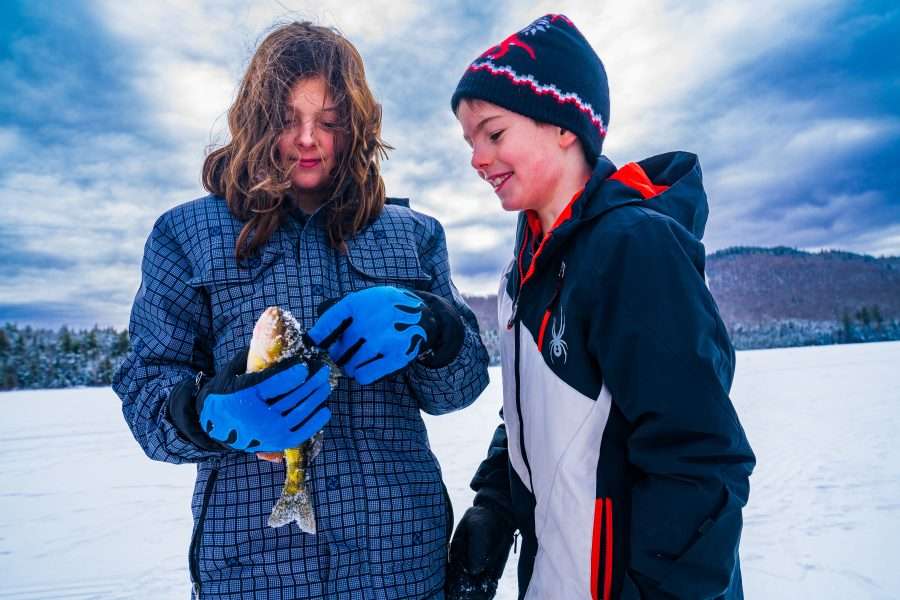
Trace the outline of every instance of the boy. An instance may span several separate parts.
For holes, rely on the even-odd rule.
[[[516,529],[522,534],[518,597],[547,599],[604,598],[742,598],[738,545],[754,457],[729,398],[735,355],[714,301],[704,283],[704,246],[700,243],[708,211],[697,156],[679,151],[617,168],[600,153],[609,118],[608,84],[602,63],[573,23],[562,15],[546,15],[484,53],[467,68],[452,98],[452,107],[472,148],[471,165],[495,190],[504,209],[521,211],[514,259],[502,280],[498,298],[504,395],[503,420],[471,485],[477,496],[459,524],[451,546],[447,589],[451,598],[492,598]]]

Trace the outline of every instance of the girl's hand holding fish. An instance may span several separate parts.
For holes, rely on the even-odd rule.
[[[285,360],[264,371],[247,373],[247,351],[243,351],[230,361],[224,369],[203,386],[197,398],[197,405],[201,426],[211,438],[233,449],[251,452],[277,452],[300,445],[322,429],[332,415],[324,403],[332,390],[329,384],[330,368],[317,360],[302,364],[299,360]]]

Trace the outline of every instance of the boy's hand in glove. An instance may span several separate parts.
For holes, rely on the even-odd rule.
[[[467,510],[457,527],[450,546],[446,585],[445,590],[448,600],[489,600],[494,597],[499,580],[503,572],[513,540],[514,527],[507,519],[496,511],[484,506],[473,506]]]

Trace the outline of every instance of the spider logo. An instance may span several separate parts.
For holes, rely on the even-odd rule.
[[[567,343],[562,338],[565,331],[565,319],[562,313],[560,319],[559,330],[557,327],[556,319],[554,316],[551,332],[551,340],[549,346],[551,362],[555,359],[561,357],[564,364],[567,362]]]

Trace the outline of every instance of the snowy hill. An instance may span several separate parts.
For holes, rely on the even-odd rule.
[[[747,598],[887,599],[900,597],[900,572],[894,564],[900,548],[900,444],[895,443],[900,424],[900,342],[740,352],[733,399],[760,463],[752,478],[741,552]],[[106,387],[0,393],[0,482],[0,571],[3,575],[0,599],[151,599],[188,598],[189,590],[186,560],[191,525],[189,506],[195,468],[151,462],[142,454],[121,418],[118,399]],[[472,499],[467,485],[496,424],[500,401],[499,372],[492,368],[492,385],[472,407],[451,415],[426,418],[434,450],[440,460],[458,518]],[[513,556],[498,598],[515,599]]]

